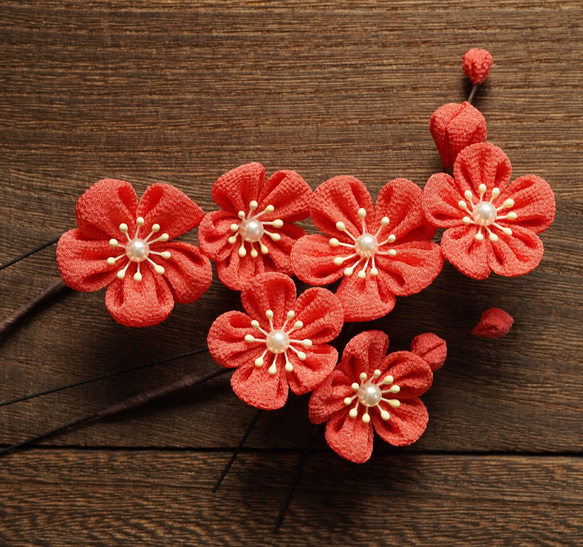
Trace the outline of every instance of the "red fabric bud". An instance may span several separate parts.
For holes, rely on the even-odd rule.
[[[447,345],[445,340],[433,333],[424,333],[415,337],[411,343],[411,352],[419,356],[426,361],[434,372],[442,367],[445,362],[447,354]]]
[[[489,74],[492,64],[492,56],[487,50],[474,48],[467,51],[464,55],[462,61],[462,65],[464,72],[475,86],[484,82]]]
[[[485,311],[478,323],[471,332],[471,335],[488,338],[499,338],[508,334],[513,324],[514,320],[512,316],[503,310],[498,308],[492,308]]]
[[[429,129],[442,159],[444,170],[453,165],[459,152],[470,145],[486,141],[487,135],[486,122],[480,111],[467,102],[462,104],[452,103],[443,105],[433,113],[430,120]]]

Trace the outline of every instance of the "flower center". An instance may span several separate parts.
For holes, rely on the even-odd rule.
[[[125,249],[126,255],[130,261],[135,262],[141,262],[145,261],[148,257],[149,253],[149,246],[147,242],[142,239],[138,238],[132,240],[126,245]]]
[[[265,231],[263,225],[256,218],[252,218],[248,220],[244,219],[238,226],[238,232],[241,236],[243,240],[247,242],[254,243],[258,242],[263,236]]]
[[[377,405],[380,401],[382,397],[382,393],[380,388],[376,384],[369,383],[360,386],[357,394],[358,399],[360,403],[367,407],[373,407]]]
[[[472,214],[474,220],[477,225],[482,226],[488,226],[494,223],[497,216],[497,212],[496,208],[493,204],[489,202],[481,201],[476,206]]]
[[[378,242],[375,236],[369,233],[365,233],[358,237],[355,242],[355,249],[357,254],[362,258],[369,258],[373,257],[378,250],[379,246]]]
[[[266,340],[266,346],[269,351],[275,354],[279,354],[285,352],[289,348],[290,344],[290,340],[288,334],[281,330],[273,330],[267,335]]]

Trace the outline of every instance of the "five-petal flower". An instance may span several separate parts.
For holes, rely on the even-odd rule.
[[[64,282],[73,289],[86,292],[95,291],[107,286],[106,305],[114,319],[125,326],[150,326],[161,322],[171,313],[175,302],[191,303],[198,299],[212,283],[212,271],[209,260],[193,245],[184,242],[170,241],[197,226],[203,217],[203,211],[182,192],[168,184],[156,183],[148,188],[139,202],[133,188],[127,181],[104,179],[91,186],[78,200],[76,210],[78,228],[61,235],[57,249],[57,261]]]
[[[305,234],[304,230],[290,223],[305,219],[308,215],[307,199],[311,192],[309,185],[294,171],[278,171],[264,182],[265,168],[257,162],[243,165],[224,174],[217,180],[212,189],[213,200],[221,209],[207,214],[200,225],[198,235],[201,250],[214,262],[219,279],[228,287],[234,290],[242,290],[250,279],[261,273],[277,271],[289,275],[293,273],[289,257],[292,247],[296,240]]]
[[[222,366],[237,369],[231,380],[234,392],[245,402],[256,407],[270,410],[283,407],[288,397],[288,386],[296,394],[308,393],[331,372],[337,362],[338,352],[327,343],[337,337],[343,325],[343,314],[341,306],[336,297],[330,291],[320,288],[309,288],[296,299],[296,287],[289,276],[279,273],[265,273],[253,278],[242,292],[241,299],[246,313],[232,311],[219,316],[211,326],[208,336],[208,347],[213,358]]]
[[[309,403],[310,420],[316,424],[326,422],[325,436],[330,447],[342,457],[356,463],[364,463],[370,458],[373,448],[374,429],[386,443],[398,446],[409,445],[416,441],[425,430],[428,422],[428,413],[419,396],[426,392],[432,384],[433,374],[429,364],[417,354],[406,351],[399,351],[386,355],[390,339],[382,331],[366,331],[354,337],[347,345],[343,353],[342,360],[330,375],[314,390]]]
[[[375,209],[371,196],[363,183],[351,176],[339,176],[326,181],[315,190],[310,203],[310,214],[315,225],[327,235],[310,235],[302,237],[292,249],[292,264],[297,277],[313,285],[326,285],[343,277],[336,293],[344,309],[346,321],[364,321],[382,317],[393,309],[397,296],[405,296],[417,293],[431,283],[442,269],[443,259],[439,246],[430,241],[436,230],[424,219],[421,205],[422,191],[417,185],[407,179],[396,179],[390,182],[380,191]]]
[[[454,165],[453,177],[444,173],[435,174],[428,181],[423,192],[423,209],[427,218],[434,226],[446,228],[441,241],[442,253],[462,273],[474,279],[486,279],[491,271],[504,276],[518,276],[532,271],[539,263],[543,254],[543,245],[537,235],[547,229],[553,221],[555,213],[555,203],[552,189],[542,178],[532,175],[520,177],[510,184],[511,166],[509,159],[501,149],[489,143],[480,143],[468,147],[459,154]]]

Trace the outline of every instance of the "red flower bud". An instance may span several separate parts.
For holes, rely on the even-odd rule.
[[[499,338],[506,335],[510,330],[514,321],[513,317],[503,310],[496,308],[492,308],[485,311],[478,323],[471,332],[471,335],[488,338]]]
[[[486,121],[480,112],[467,102],[462,104],[452,103],[444,105],[435,111],[431,117],[429,127],[433,138],[442,159],[444,170],[452,165],[460,151],[470,145],[485,141],[487,137]]]
[[[446,359],[447,353],[447,345],[445,341],[434,333],[424,333],[415,337],[411,343],[411,352],[414,353],[424,359],[429,365],[432,371],[435,371],[442,367]]]
[[[474,48],[467,51],[464,55],[462,61],[462,65],[464,72],[475,86],[484,82],[489,74],[492,64],[492,56],[487,50]]]

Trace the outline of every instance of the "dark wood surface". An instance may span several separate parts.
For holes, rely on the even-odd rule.
[[[583,541],[583,384],[582,299],[583,167],[582,89],[583,9],[579,1],[401,2],[76,2],[28,2],[4,0],[0,12],[0,264],[74,227],[74,203],[87,187],[104,176],[129,180],[140,193],[155,180],[175,184],[208,211],[214,208],[209,192],[218,175],[243,163],[260,160],[269,172],[295,168],[313,188],[331,176],[350,173],[366,183],[374,196],[390,178],[407,177],[422,185],[441,165],[427,127],[431,112],[446,102],[462,102],[470,90],[459,65],[468,47],[488,47],[496,64],[474,102],[487,119],[489,139],[509,154],[515,176],[533,173],[545,178],[556,192],[557,220],[542,237],[547,252],[537,271],[517,279],[468,280],[448,265],[435,283],[419,295],[399,300],[394,313],[357,329],[386,329],[394,348],[406,348],[415,334],[432,330],[449,341],[449,358],[425,398],[431,421],[421,441],[406,449],[392,449],[379,442],[370,463],[359,466],[342,461],[318,437],[280,531],[272,531],[277,510],[311,429],[306,412],[307,397],[294,397],[284,410],[264,414],[218,494],[209,491],[255,411],[233,396],[226,376],[117,418],[85,426],[0,461],[0,545],[581,545]],[[115,323],[104,308],[103,293],[67,293],[22,322],[0,341],[0,399],[8,398],[202,347],[209,326],[218,313],[239,307],[238,295],[215,282],[195,305],[178,306],[166,323],[146,329],[127,329]],[[200,356],[0,409],[0,442],[4,446],[92,412],[139,391],[165,384],[192,370],[210,371],[216,366],[208,356]],[[53,246],[0,273],[0,319],[8,315],[58,278]],[[475,339],[467,334],[485,309],[500,306],[516,317],[512,333],[500,340]]]

